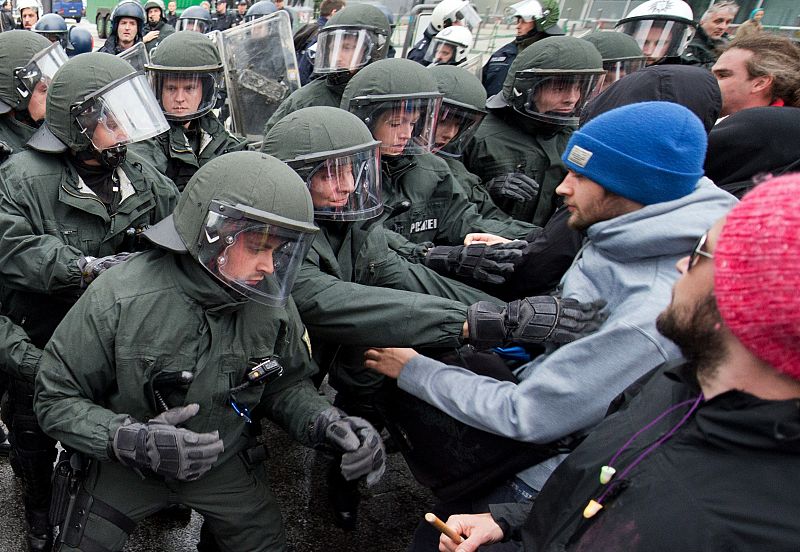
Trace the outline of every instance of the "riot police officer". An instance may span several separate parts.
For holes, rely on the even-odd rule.
[[[191,6],[183,10],[177,21],[175,27],[176,31],[181,31],[185,30],[197,32],[204,34],[211,30],[211,16],[208,10],[201,6]]]
[[[2,343],[0,347],[9,350],[27,348],[29,354],[18,370],[9,370],[11,378],[10,398],[13,404],[12,434],[14,451],[22,469],[29,546],[33,550],[49,550],[52,537],[47,515],[50,502],[52,469],[55,456],[54,441],[40,430],[33,413],[33,382],[40,352],[67,311],[98,273],[138,249],[139,233],[171,212],[179,195],[173,184],[141,159],[126,156],[126,144],[162,131],[167,126],[143,75],[136,74],[126,61],[104,53],[91,53],[68,60],[54,75],[48,91],[48,107],[44,122],[28,141],[27,148],[0,166],[0,299],[4,315],[23,329],[34,348],[24,343]]]
[[[319,395],[309,378],[314,371],[304,327],[288,293],[316,232],[311,198],[303,182],[284,163],[258,152],[234,152],[217,158],[202,167],[190,181],[173,214],[144,233],[159,249],[135,256],[98,279],[59,326],[45,352],[37,381],[37,416],[51,435],[94,460],[64,529],[62,550],[86,550],[89,544],[111,551],[121,550],[135,523],[170,503],[182,503],[200,512],[222,550],[286,551],[280,509],[265,477],[266,448],[248,437],[255,407],[303,444],[337,451],[342,455],[339,469],[349,481],[365,477],[368,485],[377,481],[384,471],[384,449],[377,431],[363,419],[350,417]],[[189,384],[163,388],[155,382],[180,376]]]
[[[143,34],[146,19],[144,7],[136,0],[123,0],[114,9],[111,14],[112,26],[109,36],[102,47],[98,51],[116,55],[132,47],[137,43],[142,42]]]
[[[163,0],[147,0],[144,7],[147,19],[144,29],[143,43],[144,42],[148,52],[150,52],[160,44],[166,37],[175,32],[175,29],[167,23],[164,17],[165,9]]]
[[[33,27],[34,32],[40,34],[46,38],[51,42],[59,42],[66,51],[69,45],[68,38],[68,30],[66,22],[63,17],[57,14],[51,13],[42,16]]]
[[[35,33],[29,33],[19,30],[13,30],[0,34],[0,144],[0,163],[13,152],[21,150],[45,117],[48,88],[50,81],[58,68],[67,60],[66,55],[59,44],[52,44],[46,38]]]
[[[672,64],[682,64],[681,57],[694,35],[697,25],[693,20],[693,13],[690,5],[682,0],[677,0],[665,3],[660,0],[648,0],[633,9],[617,23],[616,28],[634,38],[646,57],[648,66],[661,63]]]
[[[557,207],[554,190],[566,174],[561,155],[572,132],[577,125],[582,108],[595,91],[601,86],[604,74],[601,55],[593,45],[584,40],[569,36],[556,36],[537,41],[519,54],[510,68],[501,92],[489,98],[486,105],[489,113],[465,149],[464,164],[468,170],[479,177],[498,206],[515,218],[544,226]]]
[[[210,39],[200,33],[178,32],[167,37],[152,54],[147,70],[149,80],[163,112],[170,124],[169,130],[150,140],[136,144],[131,149],[148,160],[182,190],[197,169],[215,157],[231,151],[237,151],[245,148],[244,142],[229,133],[211,110],[215,105],[216,93],[221,85],[223,68],[218,51]]]
[[[440,31],[453,26],[466,26],[471,32],[476,31],[481,21],[480,17],[468,0],[441,0],[434,8],[431,14],[430,21],[423,33],[423,36],[406,55],[407,58],[427,66],[431,61],[425,58],[432,40]]]
[[[367,4],[358,4],[348,6],[336,12],[319,32],[317,41],[314,68],[314,75],[322,77],[312,81],[287,97],[265,125],[264,134],[267,134],[274,124],[290,113],[304,107],[317,106],[339,107],[346,84],[352,77],[366,66],[386,57],[391,31],[390,24],[385,14],[377,7]]]
[[[631,36],[625,33],[610,31],[595,31],[584,36],[583,38],[593,44],[600,53],[603,59],[603,67],[606,73],[603,82],[601,92],[618,80],[644,67],[646,63],[646,58],[636,42]]]

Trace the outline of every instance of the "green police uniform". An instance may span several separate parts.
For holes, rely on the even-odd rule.
[[[516,224],[484,218],[461,190],[445,162],[432,154],[408,155],[404,153],[400,155],[382,157],[384,203],[395,211],[383,224],[389,229],[414,243],[429,242],[439,245],[455,245],[463,243],[464,236],[471,232],[486,232],[510,238],[519,238],[527,234],[527,230],[522,230]],[[375,98],[377,103],[402,102],[408,94],[426,95],[432,99],[440,96],[435,81],[429,71],[417,63],[403,59],[386,59],[368,66],[351,79],[344,92],[341,105],[342,109],[354,110],[351,98]],[[368,126],[376,122],[370,119]]]
[[[218,52],[211,40],[199,33],[175,33],[163,38],[153,53],[147,68],[156,96],[161,102],[164,115],[170,122],[170,129],[150,140],[133,145],[131,149],[149,161],[177,185],[181,191],[193,174],[208,161],[225,153],[246,149],[245,141],[230,134],[211,111],[216,101],[216,92],[222,77],[223,66]],[[202,96],[197,107],[189,106],[180,111],[164,107],[165,86],[177,81],[192,84],[196,88],[202,88]]]
[[[236,283],[221,279],[221,270],[233,255],[224,248],[206,260],[206,248],[237,243],[239,231],[209,236],[209,225],[217,214],[249,205],[273,218],[269,232],[282,225],[312,236],[310,200],[298,178],[278,161],[254,152],[237,152],[215,159],[195,174],[173,216],[146,233],[164,249],[142,253],[97,279],[71,310],[45,350],[37,380],[36,412],[47,433],[96,460],[83,490],[135,523],[170,503],[184,503],[201,513],[223,550],[273,551],[286,549],[279,508],[265,478],[263,460],[242,451],[254,450],[244,420],[230,404],[232,389],[243,382],[255,359],[276,358],[284,372],[276,379],[235,392],[237,408],[256,409],[283,427],[293,438],[307,445],[314,442],[312,428],[319,414],[331,406],[307,379],[313,372],[306,333],[293,302],[267,304],[248,298]],[[194,433],[217,432],[225,447],[209,471],[196,480],[166,479],[148,471],[143,479],[132,470],[115,462],[118,429],[130,420],[146,421],[160,412],[146,390],[159,373],[189,371],[194,377],[186,389],[174,389],[163,397],[169,407],[198,403],[199,412],[181,425]],[[126,539],[125,523],[111,523],[89,507],[66,525],[83,524],[83,535],[66,532],[67,550],[81,549],[92,540],[110,550],[120,550]],[[231,208],[214,210],[214,201]],[[260,284],[269,290],[267,277]]]
[[[516,90],[517,72],[538,72],[552,78],[602,74],[602,59],[596,48],[586,41],[567,36],[556,36],[537,41],[519,54],[510,67],[502,92],[490,98],[486,105],[491,111],[465,149],[464,164],[468,171],[478,176],[484,184],[495,177],[511,173],[522,173],[539,182],[540,189],[537,201],[522,203],[505,201],[498,205],[515,218],[532,222],[543,227],[557,207],[555,189],[566,175],[566,169],[560,158],[577,123],[577,115],[568,117],[552,116],[547,113],[532,115],[519,103],[527,98],[527,90]],[[574,108],[578,112],[583,103]],[[581,97],[582,103],[589,97]]]

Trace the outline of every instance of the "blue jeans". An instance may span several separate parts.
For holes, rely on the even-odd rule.
[[[493,489],[488,494],[478,497],[469,497],[457,500],[438,503],[430,510],[445,522],[450,515],[485,513],[489,511],[488,504],[512,503],[531,504],[539,492],[515,477]],[[428,552],[438,550],[439,532],[429,524],[423,520],[417,527],[412,541],[407,552]],[[494,552],[518,552],[522,550],[521,543],[509,542],[480,547],[481,551]]]

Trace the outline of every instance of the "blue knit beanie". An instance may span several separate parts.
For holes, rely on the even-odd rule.
[[[617,108],[600,115],[573,133],[562,158],[569,169],[594,181],[611,192],[645,205],[675,200],[692,192],[702,174],[707,144],[707,136],[701,120],[687,108],[670,102],[655,101],[638,103]]]

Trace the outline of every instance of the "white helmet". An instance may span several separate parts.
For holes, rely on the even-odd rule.
[[[523,21],[528,22],[541,20],[544,16],[544,10],[541,4],[538,0],[523,0],[507,7],[504,12],[507,18],[513,18],[520,17]]]
[[[431,14],[430,24],[436,31],[440,31],[445,28],[459,23],[465,26],[471,30],[475,30],[481,21],[480,17],[477,12],[470,4],[468,0],[442,0],[433,10]]]
[[[40,16],[43,14],[43,8],[41,2],[38,0],[17,0],[17,8],[20,13],[23,9],[28,8],[32,8],[36,10]]]
[[[649,0],[630,11],[628,15],[620,20],[616,25],[617,29],[633,37],[637,42],[648,60],[648,65],[655,63],[666,57],[676,57],[681,55],[694,35],[696,27],[691,7],[682,0]]]
[[[447,64],[454,65],[458,65],[465,61],[473,44],[473,36],[468,28],[460,26],[451,26],[442,30],[432,39],[424,59],[432,64],[443,65]]]

